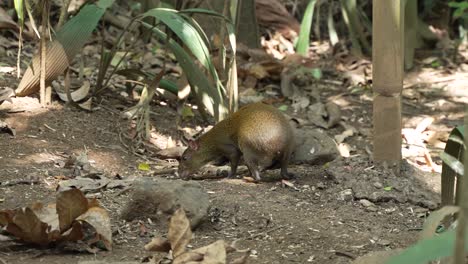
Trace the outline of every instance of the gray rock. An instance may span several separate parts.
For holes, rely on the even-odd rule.
[[[295,151],[291,159],[291,163],[298,164],[304,164],[317,165],[324,164],[333,160],[338,156],[338,149],[334,140],[325,133],[318,130],[295,129],[295,134],[296,146]]]
[[[368,200],[366,199],[362,199],[358,202],[365,207],[367,207],[374,206],[374,204]]]
[[[383,188],[383,184],[380,182],[374,182],[373,185],[376,189],[382,189]]]
[[[339,199],[345,201],[349,201],[353,200],[354,196],[353,198],[353,193],[351,189],[346,189],[342,191],[339,194]]]
[[[123,209],[121,214],[122,218],[128,221],[136,219],[145,219],[149,218],[160,221],[165,224],[167,219],[180,207],[184,209],[191,223],[192,228],[197,227],[207,215],[210,203],[208,195],[199,183],[191,181],[173,180],[168,180],[160,178],[141,178],[134,183],[130,200]]]

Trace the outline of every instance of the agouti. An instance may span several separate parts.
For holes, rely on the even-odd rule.
[[[257,181],[261,180],[259,168],[268,169],[281,168],[281,177],[288,180],[293,175],[288,173],[287,169],[290,158],[294,148],[294,142],[293,129],[283,114],[277,109],[269,105],[262,103],[253,103],[245,106],[217,124],[209,131],[194,141],[189,141],[188,146],[181,158],[178,171],[181,178],[185,179],[204,165],[211,161],[215,161],[226,160],[230,162],[231,170],[228,174],[228,177],[234,177],[236,174],[237,167],[242,156],[252,176]]]

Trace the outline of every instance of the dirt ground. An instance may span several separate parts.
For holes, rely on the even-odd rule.
[[[267,176],[265,181],[257,184],[238,179],[215,179],[198,181],[208,193],[211,202],[210,217],[195,230],[191,246],[196,247],[209,244],[221,238],[229,242],[236,241],[239,249],[251,249],[250,263],[309,263],[332,264],[349,263],[357,257],[373,251],[407,247],[416,241],[426,217],[439,203],[441,160],[437,157],[444,147],[436,142],[426,145],[435,163],[432,173],[422,158],[406,154],[403,174],[398,178],[390,172],[374,166],[369,153],[372,149],[372,92],[364,89],[355,94],[342,85],[319,92],[322,102],[333,97],[341,103],[342,120],[356,129],[356,133],[344,141],[351,147],[351,155],[326,164],[314,165],[292,165],[290,169],[297,177],[291,181],[294,187],[284,185],[276,178]],[[15,129],[16,136],[0,132],[0,210],[26,206],[38,201],[54,203],[57,185],[64,179],[72,176],[70,170],[64,169],[63,164],[71,155],[87,151],[91,164],[110,178],[135,179],[141,177],[166,177],[173,180],[174,174],[155,174],[155,170],[141,171],[137,165],[145,160],[154,168],[159,166],[161,161],[145,154],[137,155],[125,147],[131,143],[122,138],[130,123],[121,117],[121,110],[136,104],[109,91],[103,98],[98,109],[90,113],[78,110],[62,103],[56,97],[52,107],[42,108],[35,97],[13,98],[13,103],[6,102],[0,105],[0,120]],[[110,252],[101,250],[95,254],[62,248],[38,248],[9,241],[0,242],[0,263],[75,263],[86,260],[102,260],[108,262],[126,261],[147,262],[150,256],[159,254],[145,251],[143,247],[155,236],[166,234],[167,230],[161,230],[149,219],[130,222],[121,219],[120,213],[129,198],[129,191],[103,188],[86,194],[91,197],[97,197],[101,205],[109,211],[112,223],[114,249]],[[407,75],[403,97],[403,125],[414,129],[423,117],[433,117],[434,121],[427,129],[447,136],[451,129],[463,121],[462,109],[468,98],[466,90],[468,65],[466,61],[448,70],[442,67],[438,69],[425,68],[419,65]],[[152,106],[152,120],[155,132],[162,141],[177,138],[175,123],[177,112],[173,102],[156,101]],[[15,88],[19,82],[10,74],[0,75],[0,86]],[[373,193],[387,186],[394,188],[369,205],[366,201]],[[5,57],[2,63],[11,67],[16,66],[16,55]],[[345,131],[343,127],[323,130],[332,137]],[[355,192],[351,199],[344,198],[344,192],[351,189]],[[86,50],[94,49],[90,56],[97,55],[99,48],[89,45]],[[290,116],[302,118],[301,114],[294,113],[288,108]],[[90,65],[91,73],[96,71],[97,65]],[[200,125],[196,118],[190,125]],[[277,170],[267,175],[278,175]],[[25,47],[31,55],[32,48]]]
[[[333,162],[327,166],[293,165],[290,170],[298,177],[292,181],[296,188],[284,186],[278,181],[270,180],[257,184],[245,182],[241,179],[199,180],[208,193],[212,204],[210,211],[211,218],[194,231],[193,247],[205,245],[222,238],[230,242],[236,240],[239,248],[253,249],[249,263],[349,263],[355,258],[371,251],[406,247],[415,241],[429,210],[410,200],[403,202],[392,199],[367,207],[358,199],[342,200],[339,193],[348,188],[345,182],[365,176],[365,172],[375,175],[386,174],[373,167],[366,150],[371,146],[370,137],[358,136],[350,139],[350,143],[355,149],[351,157]],[[108,101],[96,112],[88,113],[57,103],[46,109],[40,107],[36,98],[14,98],[13,104],[5,103],[0,107],[0,119],[16,130],[16,137],[4,133],[0,134],[0,189],[1,209],[14,208],[28,205],[36,201],[53,202],[58,182],[69,172],[59,166],[73,153],[77,154],[86,149],[90,160],[94,166],[111,177],[118,175],[126,179],[141,177],[173,177],[173,175],[155,175],[137,169],[138,163],[144,160],[125,149],[119,135],[128,125]],[[120,211],[128,199],[128,193],[115,189],[103,189],[89,195],[99,198],[100,203],[111,213],[114,247],[112,252],[102,251],[92,254],[54,248],[36,248],[11,242],[0,243],[0,260],[5,263],[74,263],[85,260],[124,261],[147,261],[154,253],[146,252],[143,247],[153,236],[165,234],[166,230],[159,230],[150,222],[143,220],[128,223],[120,219]],[[358,129],[371,130],[370,116],[371,101],[362,99],[362,95],[346,94],[347,99],[355,103],[343,111],[347,120],[360,120]],[[175,136],[172,122],[177,113],[173,107],[154,105],[154,123],[158,132],[166,136]],[[409,181],[423,181],[426,187],[425,192],[438,196],[440,174],[419,172],[420,178],[405,172],[402,177]],[[435,113],[434,109],[417,108],[404,103],[405,120],[412,116]],[[457,120],[444,119],[435,123],[449,128],[456,124]],[[458,107],[452,108],[454,115],[460,110],[458,103],[452,103]],[[340,133],[339,129],[327,131],[331,135]],[[428,98],[434,101],[441,99],[431,94]],[[148,232],[141,234],[141,225],[145,226]],[[336,180],[337,170],[341,176]]]

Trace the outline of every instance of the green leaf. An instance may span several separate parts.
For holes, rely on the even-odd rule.
[[[138,166],[138,170],[143,171],[149,171],[150,169],[150,165],[148,163],[142,162],[143,163],[139,163]]]
[[[24,24],[24,1],[22,0],[14,0],[14,6],[21,26],[22,25]]]
[[[210,58],[208,49],[205,43],[200,35],[197,30],[180,15],[178,13],[176,10],[161,8],[156,8],[149,10],[138,17],[141,19],[150,16],[154,17],[160,20],[174,32],[190,50],[193,54],[200,62],[203,66],[209,70],[213,76],[217,76],[216,72]]]
[[[317,80],[320,80],[322,77],[322,72],[320,68],[313,68],[312,70],[311,68],[311,73],[313,77]]]
[[[221,14],[210,10],[198,8],[191,8],[189,9],[185,9],[178,12],[180,13],[195,14],[208,15],[224,19],[226,22],[231,23],[233,22],[228,18],[225,16]]]
[[[459,175],[464,175],[464,167],[463,163],[456,158],[444,152],[440,155],[441,160],[448,166],[456,173]]]
[[[296,48],[298,53],[302,55],[307,55],[309,46],[310,38],[310,33],[312,24],[314,8],[315,6],[316,0],[311,0],[308,5],[304,14],[301,24],[299,36]]]
[[[460,208],[457,206],[445,206],[440,209],[431,213],[429,217],[426,219],[422,232],[420,232],[420,238],[423,239],[427,239],[433,236],[437,231],[437,229],[441,222],[448,216],[458,212]]]
[[[387,191],[391,191],[392,189],[392,187],[390,186],[386,186],[388,187],[384,187],[383,190]]]
[[[436,68],[440,67],[441,65],[440,61],[436,60],[435,60],[431,63],[431,67]]]
[[[455,230],[450,230],[445,232],[440,235],[427,239],[422,240],[410,247],[405,250],[400,254],[391,258],[384,264],[400,264],[404,263],[419,264],[425,264],[430,261],[450,256],[454,253],[455,237]],[[468,243],[465,243],[465,253],[468,248]],[[468,234],[467,234],[465,239],[468,239]]]
[[[223,99],[218,89],[216,89],[203,73],[199,67],[195,64],[192,57],[177,43],[171,39],[168,43],[168,48],[171,50],[184,71],[191,87],[195,92],[197,96],[211,115],[212,115],[217,119],[227,113],[227,109],[223,103]],[[140,22],[147,28],[151,28],[155,36],[161,41],[166,41],[167,37],[165,33],[149,24],[144,22]]]
[[[278,107],[279,110],[284,112],[285,111],[288,109],[288,105],[280,105],[282,106]]]
[[[181,114],[183,119],[191,118],[195,116],[192,110],[192,108],[185,105],[184,106],[182,109],[182,113]]]

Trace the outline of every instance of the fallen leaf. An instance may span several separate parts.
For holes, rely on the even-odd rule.
[[[190,223],[186,216],[185,211],[180,207],[174,214],[171,218],[169,226],[168,235],[168,239],[170,242],[173,253],[174,258],[175,258],[185,252],[186,248],[192,237],[192,233]]]
[[[207,264],[225,264],[226,262],[226,253],[225,244],[223,240],[219,240],[207,246],[206,251],[204,255],[203,261],[200,263]]]
[[[165,252],[169,252],[171,248],[171,244],[170,244],[169,240],[159,237],[155,238],[153,238],[151,242],[150,242],[144,246],[145,250],[152,251]]]
[[[106,210],[103,208],[96,206],[89,208],[85,213],[77,218],[77,221],[82,221],[86,222],[94,228],[96,233],[97,238],[103,243],[107,250],[111,251],[112,247],[112,235],[110,219]]]
[[[84,81],[82,86],[76,90],[72,92],[71,93],[71,97],[74,102],[77,102],[83,100],[89,94],[90,88],[90,82],[88,81]],[[59,97],[62,101],[66,102],[70,101],[68,99],[67,93],[55,87],[55,85],[53,85],[53,86]]]
[[[65,191],[57,193],[57,202],[56,209],[60,226],[59,230],[62,232],[70,228],[73,222],[76,218],[84,213],[88,210],[88,200],[80,190],[76,189],[72,189]]]
[[[150,169],[150,165],[147,163],[146,163],[142,162],[144,163],[139,163],[138,166],[138,170],[145,171],[149,171]]]

